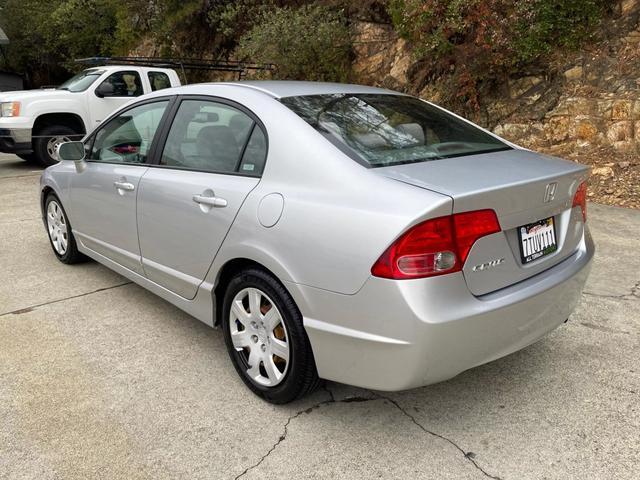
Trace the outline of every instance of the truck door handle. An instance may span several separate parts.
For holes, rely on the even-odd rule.
[[[132,191],[136,188],[135,187],[132,183],[121,181],[116,181],[115,180],[114,185],[118,190]]]
[[[211,196],[213,197],[205,196],[200,194],[196,194],[192,197],[194,202],[203,205],[211,206],[217,208],[222,208],[227,206],[228,204],[227,200],[219,197]]]

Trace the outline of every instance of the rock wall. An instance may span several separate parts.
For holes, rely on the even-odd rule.
[[[607,147],[626,154],[640,153],[640,24],[640,0],[624,0],[616,2],[616,18],[611,21],[604,39],[587,50],[552,60],[548,70],[507,79],[499,90],[480,100],[482,104],[477,120],[500,135],[525,147],[547,150],[588,149]],[[410,80],[417,67],[410,44],[396,36],[390,25],[361,22],[354,26],[356,36],[354,70],[358,82],[380,85],[413,93],[437,103],[440,99],[438,82],[417,90]]]
[[[408,75],[409,70],[415,60],[412,54],[411,46],[404,40],[398,37],[391,25],[382,23],[364,22],[354,23],[354,41],[353,46],[355,57],[352,67],[358,83],[377,85],[404,90],[410,90],[410,81]]]
[[[622,38],[606,42],[594,51],[583,53],[564,67],[562,74],[556,81],[559,94],[556,104],[542,115],[538,111],[533,115],[522,114],[516,111],[500,121],[494,130],[499,134],[530,147],[556,147],[562,144],[570,144],[580,149],[597,146],[608,146],[624,153],[640,152],[640,31],[636,22],[636,28]],[[527,80],[530,87],[514,99],[519,106],[541,93],[534,93],[540,84],[550,88],[544,78],[533,77]]]

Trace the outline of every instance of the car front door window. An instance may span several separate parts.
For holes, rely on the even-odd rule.
[[[98,131],[95,137],[88,160],[93,161],[113,163],[146,163],[153,139],[169,103],[169,99],[157,102],[144,104],[128,110],[114,118]]]

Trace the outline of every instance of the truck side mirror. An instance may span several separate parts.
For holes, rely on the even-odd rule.
[[[114,86],[110,83],[106,82],[104,82],[98,86],[95,91],[96,96],[100,98],[109,97],[109,96],[113,96],[115,92]]]
[[[85,155],[85,147],[83,142],[79,141],[74,142],[67,142],[59,144],[57,148],[57,157],[62,161],[74,161],[77,173],[81,173],[86,168]]]

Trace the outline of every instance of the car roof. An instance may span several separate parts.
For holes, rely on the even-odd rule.
[[[201,88],[208,85],[226,85],[253,89],[262,92],[275,98],[283,98],[287,97],[342,93],[371,94],[401,94],[401,93],[386,89],[361,85],[323,82],[299,81],[276,81],[266,80],[264,81],[252,81],[222,82],[185,86],[184,89],[200,87]]]

